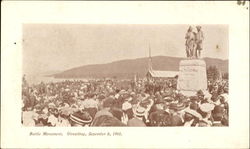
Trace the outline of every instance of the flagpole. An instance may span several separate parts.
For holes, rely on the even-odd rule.
[[[149,62],[148,67],[150,68],[148,68],[151,72],[152,68],[152,61],[151,52],[150,41],[149,43]]]

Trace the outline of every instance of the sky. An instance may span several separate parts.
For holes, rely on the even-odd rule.
[[[143,25],[135,24],[23,24],[23,74],[38,74],[46,72],[61,71],[84,65],[93,64],[101,64],[126,59],[130,59],[148,57],[149,53],[149,46],[151,47],[151,56],[164,56],[181,57],[185,58],[185,35],[190,25],[182,25],[152,24]],[[202,57],[207,57],[224,59],[228,59],[228,25],[201,25],[205,37],[203,44]],[[195,25],[191,25],[195,29]]]

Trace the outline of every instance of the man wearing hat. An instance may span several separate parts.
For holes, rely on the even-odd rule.
[[[219,95],[221,96],[220,99],[220,103],[222,104],[219,104],[225,108],[225,114],[228,118],[229,111],[228,98],[227,96]]]
[[[202,117],[202,118],[199,123],[198,126],[203,126],[201,127],[208,126],[212,126],[212,119],[211,112],[214,108],[215,107],[214,104],[208,103],[204,103],[200,105],[198,111],[200,113]]]
[[[111,107],[114,105],[115,99],[111,98],[113,97],[109,97],[103,101],[102,109],[96,113],[95,117],[94,118],[94,119],[102,115],[104,115],[113,116],[111,112],[110,111]]]
[[[160,97],[156,98],[156,100],[154,104],[153,104],[151,109],[150,112],[150,113],[155,112],[159,110],[163,110],[164,112],[164,108],[166,104],[165,103],[166,101],[161,98],[163,97]]]
[[[184,122],[184,118],[183,118],[185,113],[184,110],[186,107],[184,103],[171,103],[169,107],[170,115],[171,113],[171,118],[172,126],[182,126]]]
[[[194,110],[197,110],[199,106],[198,101],[199,103],[199,98],[196,96],[191,96],[190,98],[189,96],[190,102],[190,108]]]
[[[82,127],[85,126],[89,126],[92,121],[92,118],[87,111],[78,111],[70,115],[70,121],[72,126]]]
[[[196,96],[197,96],[199,101],[201,102],[205,102],[204,96],[205,98],[205,96],[202,90],[198,90],[200,91],[197,91]]]
[[[127,126],[128,124],[128,126],[137,127],[144,127],[146,126],[144,122],[143,123],[143,118],[145,115],[146,109],[140,106],[136,107],[138,108],[133,109],[134,117],[132,119],[128,120]]]
[[[83,107],[86,108],[98,108],[98,103],[95,98],[95,94],[93,93],[89,93],[87,97],[87,99],[85,99],[82,103]]]
[[[106,115],[101,115],[103,116],[100,116],[95,119],[94,120],[91,125],[91,126],[96,127],[109,127],[109,126],[113,127],[117,126],[118,127],[126,126],[127,125],[123,123],[115,117]]]
[[[214,105],[220,105],[221,104],[219,99],[219,95],[217,93],[213,93],[211,99]]]
[[[202,117],[199,113],[192,109],[188,108],[189,109],[185,109],[184,121],[184,125],[185,127],[196,126],[196,125],[199,121],[200,119],[201,121]]]
[[[58,109],[54,108],[49,108],[49,112],[48,123],[50,123],[50,126],[56,126],[58,122],[58,115],[59,117]]]
[[[226,125],[227,126],[228,124],[227,119],[224,118],[225,110],[226,109],[222,106],[219,105],[215,106],[212,112],[212,116],[214,121],[213,122],[213,126],[222,126]]]
[[[58,123],[56,123],[56,127],[70,127],[71,125],[68,119],[68,115],[67,115],[64,113],[60,113],[58,117]]]
[[[170,121],[169,117],[171,116],[169,114],[166,110],[165,112],[166,108],[165,100],[161,99],[157,99],[155,104],[154,107],[155,108],[152,108],[150,113],[149,116],[150,126],[168,126],[170,125]]]
[[[47,107],[43,107],[41,110],[41,111],[38,112],[39,116],[38,117],[38,123],[42,126],[46,126],[47,125],[48,117],[48,111]]]
[[[150,120],[150,125],[148,126],[171,126],[171,116],[167,112],[163,110],[158,110],[160,111],[156,111],[150,114],[149,118]]]

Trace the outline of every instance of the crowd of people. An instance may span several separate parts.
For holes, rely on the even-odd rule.
[[[82,81],[80,80],[42,83],[31,85],[23,77],[22,94],[22,124],[25,126],[39,126],[62,127],[78,126],[83,127],[88,126],[92,127],[105,126],[128,126],[135,127],[158,126],[175,126],[198,127],[221,126],[228,126],[228,117],[229,113],[228,98],[228,81],[224,80],[208,82],[208,91],[197,91],[196,95],[188,97],[180,93],[176,88],[176,79],[150,82],[146,80],[123,80],[105,79]]]

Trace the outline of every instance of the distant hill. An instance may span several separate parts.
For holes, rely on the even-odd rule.
[[[112,78],[110,77],[121,78],[131,78],[136,74],[140,77],[144,77],[147,71],[148,67],[148,57],[144,58],[130,59],[117,61],[105,64],[101,64],[87,65],[74,68],[52,75],[56,78],[102,78],[107,77]],[[179,63],[183,58],[176,57],[160,56],[154,56],[156,57],[152,57],[153,67],[154,70],[178,71],[179,67]],[[206,60],[207,67],[212,66],[217,66],[218,69],[222,71],[222,73],[228,72],[228,60],[224,60],[212,58],[204,58],[205,62]]]
[[[55,70],[51,71],[53,70],[49,71],[43,72],[38,75],[43,76],[53,76],[55,74],[61,73],[63,71]]]

